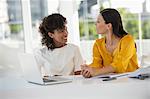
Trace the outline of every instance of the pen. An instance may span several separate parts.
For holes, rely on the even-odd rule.
[[[108,78],[101,80],[104,81],[108,81],[115,80],[117,78],[115,77],[110,77],[112,78]]]
[[[110,78],[110,76],[104,76],[102,77],[97,77],[100,78]]]
[[[134,78],[142,80],[149,78],[150,78],[150,74],[139,74],[139,75],[131,77],[129,78]]]

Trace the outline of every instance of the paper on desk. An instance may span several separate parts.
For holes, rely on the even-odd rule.
[[[133,72],[121,73],[119,74],[113,73],[101,75],[99,75],[93,78],[110,78],[114,77],[118,78],[123,77],[129,77],[136,76],[140,74],[145,74],[149,73],[150,75],[150,66],[148,67],[143,67],[142,69],[142,67]]]
[[[96,76],[96,78],[110,78],[117,77],[115,78],[122,77],[126,77],[130,74],[128,73],[122,73],[118,74],[114,73],[109,73],[111,74],[108,74]]]
[[[138,69],[134,72],[130,72],[128,76],[129,77],[138,76],[140,74],[150,74],[150,66],[146,67],[142,67]]]

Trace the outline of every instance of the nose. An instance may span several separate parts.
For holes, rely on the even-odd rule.
[[[68,35],[68,31],[66,30],[65,29],[64,35],[67,36]]]

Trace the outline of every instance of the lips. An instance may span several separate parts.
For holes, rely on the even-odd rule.
[[[64,40],[67,40],[67,37],[65,37]]]
[[[66,41],[67,41],[67,39],[63,39]]]

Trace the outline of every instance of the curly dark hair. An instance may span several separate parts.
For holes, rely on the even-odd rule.
[[[53,13],[55,14],[52,14],[44,18],[41,23],[39,27],[39,31],[42,37],[41,41],[42,45],[42,46],[46,46],[47,48],[52,50],[56,48],[53,42],[53,40],[48,34],[48,32],[54,33],[55,30],[60,30],[65,28],[65,25],[67,22],[65,17],[58,13]]]
[[[105,21],[106,24],[111,23],[113,28],[113,32],[117,37],[121,37],[121,38],[125,35],[127,35],[127,33],[123,28],[121,17],[119,13],[116,9],[111,8],[107,8],[101,11],[100,12],[100,13],[103,17]]]

